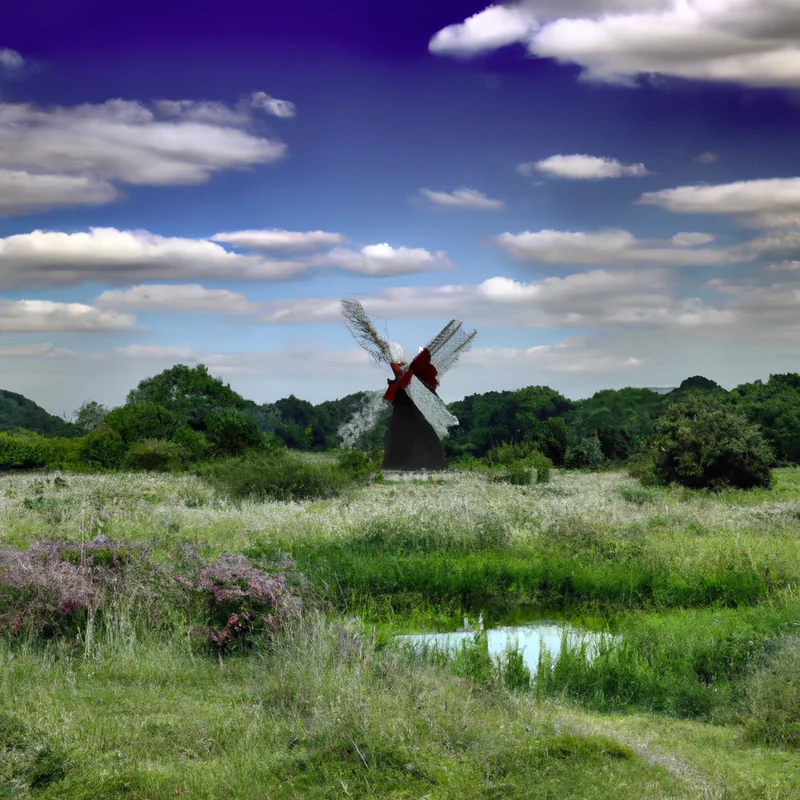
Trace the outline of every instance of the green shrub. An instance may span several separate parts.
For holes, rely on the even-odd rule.
[[[524,459],[524,463],[536,470],[536,483],[548,483],[551,476],[551,471],[553,467],[553,463],[550,458],[535,449]]]
[[[529,485],[533,482],[534,471],[523,462],[517,462],[505,470],[497,472],[492,478],[494,481],[507,483],[520,486]]]
[[[745,489],[770,486],[773,455],[758,428],[741,415],[724,406],[713,396],[696,393],[669,407],[656,426],[654,448],[656,474],[668,483],[675,482],[693,489],[708,488],[716,490],[728,487]]]
[[[625,486],[619,487],[617,491],[624,500],[635,505],[642,506],[655,500],[656,496],[654,492],[651,488],[641,485],[634,486]]]
[[[379,471],[383,458],[383,451],[373,451],[369,453],[358,450],[348,450],[338,455],[337,460],[340,469],[356,481],[363,481]]]
[[[121,467],[127,448],[125,443],[119,434],[107,426],[101,424],[98,429],[81,438],[75,452],[75,457],[78,463],[91,468],[112,469],[117,469]]]
[[[279,500],[286,501],[336,497],[352,483],[351,478],[340,469],[338,465],[303,461],[289,455],[266,455],[255,452],[239,459],[214,462],[200,472],[217,490],[235,499]]]
[[[124,459],[124,466],[131,469],[154,471],[176,471],[184,465],[187,455],[186,450],[180,445],[174,442],[155,439],[148,439],[131,445]]]
[[[783,650],[774,657],[767,667],[755,673],[749,682],[748,697],[750,704],[750,713],[745,725],[745,737],[752,742],[789,747],[800,749],[800,638],[792,636]]]
[[[572,446],[568,448],[565,458],[565,467],[569,469],[582,469],[595,470],[600,468],[605,461],[599,438],[592,436],[580,440]]]
[[[207,438],[202,432],[194,430],[187,426],[180,426],[172,436],[171,441],[180,446],[185,452],[189,461],[200,461],[207,457],[212,449],[212,445]]]
[[[178,426],[178,418],[172,411],[156,403],[150,402],[142,402],[130,404],[116,408],[106,414],[104,424],[108,427],[117,432],[126,444],[140,441],[156,439],[170,439]]]
[[[243,454],[248,447],[261,445],[262,441],[262,434],[254,421],[237,410],[233,409],[222,412],[215,412],[206,416],[206,436],[218,453],[233,456]]]
[[[632,478],[636,479],[641,485],[647,487],[660,485],[664,482],[656,472],[655,467],[655,461],[654,457],[650,451],[643,451],[634,455],[628,460],[626,464],[628,475]]]
[[[45,466],[48,462],[48,456],[45,450],[36,439],[40,437],[21,438],[0,432],[0,470],[23,469],[28,469]]]

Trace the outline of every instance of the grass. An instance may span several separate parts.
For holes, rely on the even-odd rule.
[[[40,540],[68,541],[84,547],[97,536],[143,546],[144,560],[87,627],[85,620],[69,636],[0,638],[0,798],[325,797],[800,798],[797,621],[800,617],[800,470],[779,470],[773,491],[705,493],[638,485],[620,473],[576,474],[555,471],[547,484],[511,485],[466,472],[445,482],[377,484],[325,499],[293,502],[236,499],[197,476],[132,473],[99,475],[18,474],[0,479],[0,545],[23,549]],[[187,633],[198,623],[197,606],[148,587],[147,563],[168,576],[186,562],[208,563],[225,553],[243,553],[264,569],[290,558],[296,563],[304,610],[276,632],[224,658]],[[620,632],[624,645],[606,649],[591,664],[568,651],[531,684],[513,656],[497,669],[475,648],[452,661],[418,658],[388,644],[394,631],[455,627],[479,610],[491,621],[548,613]]]

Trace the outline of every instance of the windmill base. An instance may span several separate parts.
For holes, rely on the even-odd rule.
[[[392,415],[387,435],[382,471],[444,471],[447,465],[441,441],[433,428],[402,388],[398,390],[394,396]]]

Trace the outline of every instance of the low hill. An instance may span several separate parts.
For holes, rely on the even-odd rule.
[[[56,436],[73,437],[81,435],[83,431],[77,426],[49,413],[33,401],[19,394],[6,390],[0,390],[0,431],[6,431],[21,428],[47,436]]]

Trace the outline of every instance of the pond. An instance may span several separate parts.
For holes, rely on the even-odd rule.
[[[532,676],[536,674],[541,653],[547,652],[555,660],[559,657],[564,637],[570,650],[578,650],[584,645],[587,659],[592,659],[601,644],[619,641],[620,637],[607,633],[594,632],[562,623],[550,621],[539,621],[531,624],[490,628],[485,631],[487,638],[489,655],[500,658],[510,648],[517,647],[523,655],[523,660]],[[457,652],[464,642],[474,639],[476,633],[465,619],[466,629],[448,633],[435,633],[400,635],[395,637],[396,641],[409,644],[419,649],[430,647],[453,653]]]

